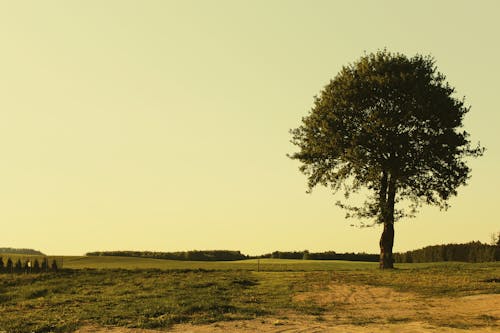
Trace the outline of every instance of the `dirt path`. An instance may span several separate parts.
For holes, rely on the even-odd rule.
[[[178,325],[165,332],[174,333],[253,333],[259,332],[266,333],[432,333],[450,333],[454,332],[475,333],[498,333],[500,329],[491,327],[467,329],[460,329],[434,326],[420,322],[415,322],[399,324],[388,324],[384,325],[370,324],[365,326],[345,325],[335,325],[331,323],[320,324],[307,321],[277,321],[266,319],[268,320],[257,320],[217,323],[209,325]],[[165,331],[119,328],[105,328],[93,326],[87,326],[74,333],[164,333]]]
[[[389,288],[375,287],[363,285],[355,285],[343,284],[339,285],[331,284],[327,291],[319,291],[297,294],[293,300],[299,302],[312,302],[325,306],[333,304],[337,306],[335,320],[348,324],[353,321],[381,324],[411,322],[417,321],[437,326],[459,327],[482,326],[490,326],[499,325],[500,315],[500,294],[477,295],[454,298],[445,297],[439,298],[427,298],[411,293],[398,292]]]
[[[252,321],[245,322],[233,322],[200,326],[180,325],[169,331],[173,333],[225,333],[229,332],[240,333],[260,332],[271,333],[424,333],[431,332],[438,333],[467,332],[488,333],[499,332],[499,329],[489,328],[479,328],[466,330],[433,326],[422,322],[417,322],[380,325],[382,324],[369,324],[364,326],[348,325],[336,325],[333,323],[321,323],[299,320],[282,321],[281,324],[277,325],[271,322]]]
[[[458,332],[500,332],[500,294],[466,296],[458,298],[426,298],[410,293],[397,292],[389,288],[374,287],[362,285],[333,284],[326,290],[301,293],[294,297],[294,302],[311,302],[334,309],[320,316],[311,316],[292,314],[283,315],[278,318],[259,318],[254,320],[223,322],[206,325],[197,325],[185,324],[177,325],[166,332],[175,333],[248,333],[253,332],[276,333],[325,333],[332,332],[367,333],[420,333],[435,332],[439,333]],[[74,333],[156,333],[161,331],[119,328],[107,328],[88,326],[80,329]]]

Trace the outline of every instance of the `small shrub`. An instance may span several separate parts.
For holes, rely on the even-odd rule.
[[[32,267],[31,261],[29,259],[25,261],[23,268],[24,268],[24,272],[27,273],[31,273]]]
[[[46,258],[45,257],[42,261],[41,265],[41,269],[44,273],[45,272],[48,270],[48,259]]]
[[[21,273],[22,271],[22,264],[20,259],[18,259],[15,264],[14,267],[14,271],[18,273]]]
[[[33,264],[32,271],[36,273],[40,272],[40,265],[38,261],[38,259],[35,259]]]
[[[6,265],[6,271],[12,273],[13,271],[13,263],[11,259],[12,258],[8,258]]]
[[[51,267],[52,271],[56,271],[58,270],[58,266],[56,261],[55,258],[52,262]]]

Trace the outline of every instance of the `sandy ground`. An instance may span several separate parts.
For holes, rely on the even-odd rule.
[[[272,333],[428,333],[426,332],[441,333],[464,332],[471,333],[498,333],[499,329],[488,327],[463,330],[462,329],[438,327],[419,322],[414,322],[402,324],[392,324],[382,325],[372,324],[364,326],[344,325],[319,324],[310,322],[290,321],[284,321],[278,325],[266,321],[262,324],[260,321],[250,320],[252,321],[222,323],[216,324],[195,326],[189,325],[179,325],[166,332],[185,333],[253,333],[257,332]],[[76,331],[79,333],[164,333],[165,331],[119,328],[101,328],[93,326],[88,326]]]
[[[292,314],[284,314],[276,319],[268,317],[242,321],[220,322],[207,325],[199,325],[183,324],[174,326],[166,332],[179,333],[220,333],[224,332],[245,333],[255,332],[274,333],[321,333],[332,332],[373,333],[392,332],[396,333],[457,332],[500,332],[500,294],[478,295],[456,298],[435,298],[429,299],[410,293],[397,292],[389,288],[354,285],[331,285],[327,290],[301,293],[294,297],[294,302],[313,302],[319,305],[333,307],[333,310],[320,316],[311,316]],[[74,333],[156,333],[161,331],[121,328],[107,328],[92,326],[85,326]]]

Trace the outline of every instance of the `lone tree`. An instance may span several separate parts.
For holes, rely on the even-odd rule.
[[[468,133],[462,129],[463,116],[470,110],[462,100],[454,97],[455,90],[445,80],[445,76],[437,71],[434,59],[430,56],[416,55],[410,58],[405,55],[384,50],[366,55],[352,64],[343,67],[339,74],[314,98],[314,106],[298,128],[291,130],[293,144],[299,147],[299,151],[288,156],[301,162],[300,170],[308,177],[309,192],[318,184],[331,188],[334,193],[342,189],[346,198],[364,188],[368,190],[369,195],[361,205],[353,206],[338,201],[337,205],[348,210],[347,216],[372,220],[371,225],[384,224],[380,244],[380,268],[393,268],[394,222],[405,216],[413,216],[422,204],[436,205],[443,209],[448,208],[448,199],[457,194],[456,189],[461,185],[465,185],[471,171],[464,158],[481,156],[485,150],[479,144],[472,148]],[[395,209],[396,203],[405,201],[404,209]]]

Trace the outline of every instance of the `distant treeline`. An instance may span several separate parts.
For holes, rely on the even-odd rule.
[[[163,252],[141,251],[104,251],[90,252],[85,255],[90,256],[112,256],[135,257],[161,259],[195,261],[231,261],[249,259],[267,258],[284,259],[324,260],[339,260],[362,261],[378,261],[379,254],[353,253],[337,253],[332,251],[317,253],[311,253],[308,251],[291,252],[277,251],[271,253],[258,256],[250,256],[242,254],[240,251],[218,250],[206,250],[204,251]]]
[[[134,257],[175,260],[196,261],[231,261],[247,259],[250,257],[243,255],[240,251],[218,250],[196,251],[169,252],[136,251],[99,251],[86,253],[87,256],[115,256]]]
[[[269,254],[265,254],[258,257],[261,258],[288,259],[320,260],[336,260],[359,261],[376,262],[380,259],[378,254],[356,253],[337,253],[334,251],[321,252],[317,253],[306,251],[283,252],[281,251],[276,251]]]
[[[355,253],[337,253],[333,251],[320,252],[314,253],[307,250],[303,251],[275,251],[271,253],[255,256],[244,255],[240,251],[220,250],[195,250],[193,251],[165,252],[143,251],[104,251],[90,252],[85,255],[90,256],[111,256],[134,257],[175,260],[192,261],[234,261],[238,260],[263,258],[284,259],[323,260],[339,260],[354,261],[379,262],[379,254]],[[484,244],[480,242],[471,242],[464,244],[450,244],[430,246],[424,248],[403,253],[394,253],[394,259],[396,263],[409,263],[451,261],[474,262],[487,262],[500,260],[500,246]]]
[[[500,245],[488,245],[477,241],[463,244],[450,244],[430,246],[424,248],[403,253],[398,253],[394,254],[395,262],[404,263],[437,262],[446,261],[477,262],[483,262],[500,261]]]
[[[0,249],[0,253],[18,254],[27,255],[39,255],[43,256],[44,254],[41,252],[36,250],[30,249],[20,248],[1,247]]]

